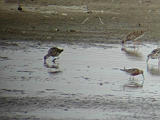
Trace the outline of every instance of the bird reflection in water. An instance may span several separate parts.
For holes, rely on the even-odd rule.
[[[59,73],[63,73],[62,72],[59,68],[59,63],[52,62],[52,65],[50,65],[46,62],[45,64],[44,62],[44,65],[46,68],[50,68],[48,72],[50,74],[54,74],[54,75]]]
[[[59,63],[53,62],[52,61],[52,65],[49,65],[46,61],[44,64],[44,67],[48,68],[52,68],[59,69]]]
[[[126,55],[133,58],[134,59],[142,59],[142,54],[140,53],[136,50],[135,49],[133,50],[125,48],[121,48],[122,51],[124,51]]]
[[[147,64],[147,72],[151,74],[152,75],[156,76],[160,76],[160,65],[156,66],[158,65],[155,65]]]
[[[123,90],[125,90],[125,88],[132,88],[130,89],[142,88],[144,83],[144,79],[142,82],[143,83],[138,83],[134,81],[130,81],[130,82],[123,85]]]

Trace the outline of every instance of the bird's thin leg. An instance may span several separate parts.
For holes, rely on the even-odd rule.
[[[140,45],[140,42],[138,42],[138,45]]]
[[[134,76],[130,76],[129,80],[134,80]]]
[[[137,53],[139,49],[139,48],[139,45],[136,51]]]
[[[135,51],[136,47],[136,41],[134,39],[134,52],[136,52],[136,49]]]
[[[160,57],[159,60],[158,65],[160,65]]]
[[[139,48],[140,42],[138,42],[138,50]]]
[[[53,57],[52,63],[53,62],[55,62],[56,58]]]
[[[122,47],[126,47],[124,42],[122,45]]]
[[[143,79],[144,81],[145,79],[145,78],[143,74],[142,73]]]
[[[134,39],[134,48],[136,48],[136,43],[137,43]]]
[[[140,41],[139,43],[138,41],[138,45],[137,52],[139,49]]]
[[[134,43],[134,48],[136,48],[137,43],[138,43],[138,47],[137,48],[139,49],[140,42],[138,42],[135,40]]]
[[[136,47],[134,47],[134,53],[138,53],[137,52],[139,48],[136,49]]]

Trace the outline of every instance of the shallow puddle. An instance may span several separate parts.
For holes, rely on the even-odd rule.
[[[25,43],[26,47],[25,49],[10,48],[7,46],[0,49],[1,53],[0,58],[0,86],[1,96],[35,96],[40,97],[55,96],[60,96],[66,94],[78,94],[82,96],[97,95],[104,96],[104,95],[120,97],[150,97],[159,98],[160,92],[160,71],[158,65],[158,59],[154,60],[150,59],[148,64],[146,64],[147,55],[154,49],[158,46],[148,44],[140,46],[138,50],[128,47],[122,50],[121,45],[111,44],[102,44],[80,45],[74,45],[56,44],[56,46],[64,49],[64,50],[54,64],[52,61],[52,58],[47,59],[47,64],[43,65],[43,57],[47,52],[52,45],[47,43],[39,46],[29,45],[33,43]],[[145,79],[144,81],[142,75],[136,76],[134,81],[129,79],[130,76],[119,69],[125,68],[139,68],[144,70],[144,75]],[[66,110],[60,114],[66,117],[76,117],[74,116],[66,116]],[[78,114],[81,115],[85,112],[84,111],[78,110]],[[93,115],[95,111],[90,110]],[[103,111],[99,116],[104,115]],[[77,111],[75,111],[68,111],[73,113]],[[23,43],[19,43],[17,44],[24,45]],[[47,115],[50,113],[46,113],[46,117]],[[57,118],[59,118],[58,115],[57,113]],[[56,111],[59,113],[59,110]]]

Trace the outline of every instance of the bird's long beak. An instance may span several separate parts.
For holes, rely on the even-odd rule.
[[[150,57],[150,55],[148,55],[147,58],[146,62],[148,62],[148,61]]]
[[[149,59],[149,56],[146,61],[147,63]]]
[[[144,74],[142,72],[143,80],[145,80]]]

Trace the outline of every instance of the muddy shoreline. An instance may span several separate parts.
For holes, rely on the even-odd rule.
[[[160,35],[158,34],[160,26],[159,21],[159,7],[160,2],[156,1],[145,1],[141,2],[135,1],[126,1],[122,0],[118,1],[101,1],[97,2],[91,1],[85,1],[69,2],[65,3],[63,0],[58,2],[52,1],[47,1],[44,5],[44,1],[29,1],[19,2],[12,0],[13,1],[4,0],[6,1],[1,0],[1,4],[0,21],[1,24],[0,29],[1,30],[0,35],[1,40],[5,39],[12,40],[40,40],[47,41],[45,40],[56,41],[68,41],[66,42],[74,41],[76,42],[81,41],[86,42],[90,41],[95,42],[100,42],[119,43],[122,38],[129,32],[135,30],[149,30],[149,32],[143,37],[142,41],[159,41]],[[19,4],[21,4],[25,12],[21,12],[17,10]]]
[[[33,112],[37,111],[45,111],[49,110],[53,114],[52,118],[53,120],[54,115],[56,116],[54,112],[54,110],[59,109],[62,113],[71,111],[72,109],[76,111],[77,109],[80,110],[85,110],[90,111],[94,109],[95,110],[99,111],[99,110],[103,111],[106,115],[107,119],[118,119],[116,118],[125,119],[138,119],[142,120],[149,119],[154,119],[158,120],[159,118],[159,99],[154,98],[154,96],[147,98],[140,97],[134,98],[126,98],[122,97],[118,98],[108,95],[101,97],[103,96],[90,96],[82,97],[84,96],[65,94],[60,95],[62,96],[56,96],[50,97],[44,98],[46,97],[1,97],[0,101],[1,105],[1,108],[3,108],[3,110],[1,113],[1,118],[6,119],[12,120],[13,119],[43,119],[44,116],[45,118],[45,115],[33,116],[29,115]],[[81,117],[77,118],[76,116],[72,118],[64,118],[63,113],[61,117],[63,119],[82,119]],[[21,114],[20,116],[15,114],[18,110]],[[47,117],[44,119],[51,119],[51,118]],[[99,119],[103,119],[105,118],[101,118],[99,115]],[[89,114],[88,117],[92,117]],[[95,118],[97,117],[93,118],[91,119],[97,119]]]

